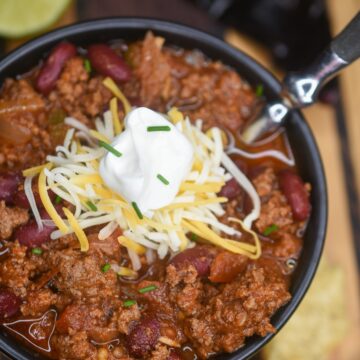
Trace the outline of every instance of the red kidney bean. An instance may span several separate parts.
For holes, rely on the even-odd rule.
[[[130,332],[126,337],[127,345],[128,350],[131,356],[140,358],[144,358],[155,346],[160,336],[160,323],[156,318],[152,317],[144,317]]]
[[[54,230],[55,226],[48,225],[44,225],[43,230],[39,231],[38,226],[34,219],[29,221],[29,222],[21,226],[15,231],[14,238],[18,240],[20,244],[31,248],[40,246],[50,240],[50,235]],[[42,212],[40,214],[43,219],[51,219],[46,213]]]
[[[115,53],[116,52],[107,45],[103,44],[95,44],[88,47],[88,57],[93,67],[96,71],[102,75],[111,77],[114,81],[119,82],[125,82],[131,79],[131,71],[129,67],[121,57]]]
[[[7,204],[12,204],[13,198],[13,197],[17,191],[18,186],[22,180],[22,176],[18,173],[1,173],[0,176],[0,200],[4,200]]]
[[[234,199],[242,194],[242,189],[239,184],[235,178],[233,178],[228,181],[224,185],[219,193],[219,196],[222,196],[228,198],[229,200],[233,200]]]
[[[246,267],[249,259],[245,256],[228,252],[220,252],[215,258],[211,265],[210,272],[209,280],[216,283],[225,283],[230,282],[236,278],[236,276],[244,271]]]
[[[19,310],[21,302],[19,298],[13,293],[11,291],[4,289],[0,289],[0,319],[3,320],[15,315]]]
[[[170,262],[172,264],[177,268],[180,268],[187,264],[193,265],[197,271],[200,277],[205,277],[209,275],[210,269],[211,264],[215,256],[214,252],[211,252],[209,248],[204,246],[197,246],[191,249],[187,249],[173,257]]]
[[[12,201],[13,205],[26,209],[30,209],[30,205],[25,193],[24,190],[20,190],[15,193]],[[34,196],[37,207],[41,209],[43,208],[43,204],[40,197],[39,193],[37,191],[33,191]],[[51,201],[55,201],[56,196],[51,190],[47,192]]]
[[[49,93],[54,87],[56,82],[58,79],[65,64],[68,60],[76,55],[77,51],[76,47],[72,43],[62,42],[55,47],[51,52],[41,69],[36,80],[36,87],[38,91],[45,95]]]
[[[280,187],[284,194],[292,210],[294,219],[300,221],[306,220],[310,213],[311,207],[308,194],[305,188],[305,185],[301,178],[296,174],[289,170],[284,170],[279,173],[279,179]]]

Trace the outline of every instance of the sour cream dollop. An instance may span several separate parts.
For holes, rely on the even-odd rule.
[[[194,150],[192,145],[186,137],[170,122],[164,116],[145,107],[140,107],[129,112],[125,119],[125,130],[115,138],[111,145],[122,154],[120,158],[109,152],[101,160],[99,171],[102,178],[108,187],[131,203],[135,201],[141,212],[145,213],[149,210],[159,209],[171,203],[177,195],[181,183],[187,175],[191,168]],[[148,127],[169,127],[171,131],[149,131]]]

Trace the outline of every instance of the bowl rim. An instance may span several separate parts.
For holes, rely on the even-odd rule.
[[[112,17],[83,21],[53,30],[27,42],[4,56],[0,61],[0,75],[8,66],[22,58],[30,55],[33,51],[42,47],[49,47],[65,38],[83,34],[87,32],[92,32],[115,29],[148,30],[184,38],[193,39],[202,44],[242,63],[253,73],[260,74],[266,87],[271,89],[272,93],[280,94],[281,84],[272,74],[254,59],[242,51],[233,47],[221,39],[204,31],[185,25],[176,22],[153,18],[127,16],[125,17]],[[293,115],[297,120],[297,125],[307,140],[315,165],[315,175],[320,179],[321,187],[320,205],[316,242],[313,252],[309,261],[309,266],[305,271],[300,285],[296,292],[292,294],[292,299],[286,304],[280,317],[270,321],[276,329],[276,333],[284,326],[299,305],[307,291],[317,270],[323,249],[326,233],[328,209],[327,190],[323,165],[314,137],[300,110],[294,110]],[[236,360],[247,359],[256,353],[273,338],[275,334],[268,334],[264,337],[255,337],[254,341],[229,354],[220,354],[216,359]],[[22,360],[29,360],[42,358],[37,355],[30,357],[22,350],[22,343],[15,347],[9,344],[6,336],[0,333],[0,349],[15,359]]]

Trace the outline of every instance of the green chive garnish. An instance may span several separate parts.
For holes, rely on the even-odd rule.
[[[58,204],[60,204],[62,200],[62,199],[58,194],[55,199],[55,203]]]
[[[98,141],[100,147],[102,147],[109,151],[110,152],[114,155],[118,157],[121,157],[122,155],[122,153],[121,153],[113,147],[107,143],[101,140]]]
[[[86,71],[86,72],[90,74],[92,70],[91,64],[89,59],[84,59],[84,67]]]
[[[102,272],[105,273],[111,268],[111,265],[108,263],[107,263],[103,265],[101,269]]]
[[[150,132],[165,131],[169,131],[172,129],[168,126],[149,126],[148,128],[147,126],[147,131]]]
[[[197,241],[198,237],[196,234],[192,233],[190,233],[190,239],[193,241]]]
[[[133,202],[131,203],[139,219],[143,219],[143,216],[137,204],[135,203],[137,202]]]
[[[43,252],[44,251],[40,248],[33,248],[32,250],[32,254],[37,255],[41,255]]]
[[[153,285],[149,285],[149,286],[139,289],[138,292],[143,294],[149,292],[153,291],[157,289],[157,286]]]
[[[91,209],[89,210],[96,211],[98,210],[95,204],[90,201],[88,201],[86,202],[87,206]]]
[[[263,235],[268,236],[272,233],[278,230],[279,229],[277,225],[273,224],[269,226],[264,230]]]
[[[123,306],[126,307],[130,307],[135,304],[136,304],[136,301],[134,300],[127,300],[123,302]]]
[[[255,92],[257,97],[262,97],[264,93],[264,88],[263,84],[258,84],[256,88],[256,91]]]
[[[157,177],[160,181],[166,185],[169,185],[169,181],[160,174],[158,174]]]

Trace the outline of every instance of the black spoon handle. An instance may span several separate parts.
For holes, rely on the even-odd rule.
[[[356,59],[360,57],[360,10],[353,19],[335,39],[334,38],[330,45],[331,50],[335,53],[341,58],[348,63],[355,61]]]

